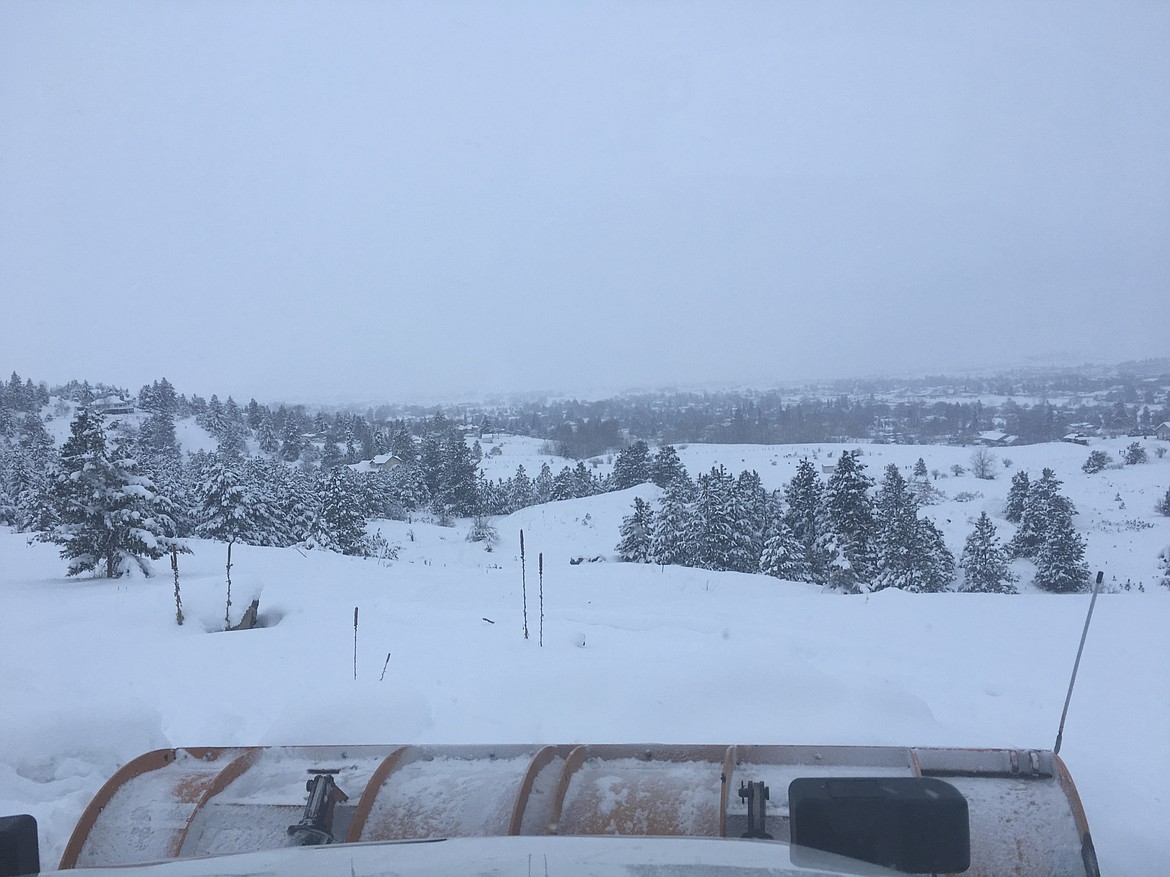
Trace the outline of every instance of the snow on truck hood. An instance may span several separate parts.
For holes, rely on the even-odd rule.
[[[888,877],[898,872],[818,851],[801,850],[802,865],[793,865],[788,844],[773,841],[648,837],[486,837],[298,847],[219,857],[181,860],[124,868],[79,869],[74,873],[119,877],[346,877],[437,877],[441,875],[475,875],[571,877],[700,877],[786,877],[790,875],[857,875],[861,877]]]

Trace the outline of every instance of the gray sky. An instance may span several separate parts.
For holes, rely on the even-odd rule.
[[[75,376],[137,386],[165,374],[180,390],[263,399],[409,399],[510,390],[569,390],[729,381],[763,386],[794,379],[1022,362],[1032,356],[1059,362],[1112,361],[1170,353],[1170,3],[723,2],[515,3],[233,2],[2,3],[0,13],[0,368],[56,383]]]

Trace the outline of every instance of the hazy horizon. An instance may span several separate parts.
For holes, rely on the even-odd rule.
[[[114,1],[97,5],[13,1],[0,6],[0,281],[7,333],[0,361],[50,384],[83,377],[136,387],[164,375],[185,392],[321,402],[343,395],[386,401],[718,384],[763,386],[877,374],[948,373],[1039,363],[1121,362],[1170,354],[1166,324],[1170,261],[1170,5],[1151,3],[530,3],[213,2],[188,5]]]

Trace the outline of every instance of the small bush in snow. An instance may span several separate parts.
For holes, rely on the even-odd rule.
[[[1134,465],[1147,462],[1148,458],[1145,448],[1138,442],[1134,442],[1127,446],[1124,455],[1124,461],[1126,465]]]
[[[1087,474],[1094,474],[1103,470],[1109,465],[1109,456],[1103,451],[1099,450],[1095,450],[1090,452],[1089,456],[1081,468]]]
[[[1170,516],[1170,488],[1168,488],[1166,493],[1156,505],[1155,510],[1161,514],[1166,516]]]
[[[958,493],[954,496],[954,500],[958,502],[969,502],[983,498],[983,494],[980,492],[974,492],[964,491]]]
[[[467,536],[467,541],[484,543],[485,550],[491,551],[493,547],[499,540],[498,532],[492,523],[486,518],[480,516],[475,518]]]

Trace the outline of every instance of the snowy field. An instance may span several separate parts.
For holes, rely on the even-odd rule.
[[[1024,593],[1014,596],[885,592],[848,597],[759,576],[614,563],[619,524],[635,497],[656,498],[656,488],[648,487],[530,508],[495,522],[502,540],[491,552],[465,540],[469,521],[447,529],[423,520],[373,523],[401,552],[392,565],[328,554],[237,546],[233,552],[234,620],[253,594],[259,594],[263,629],[222,634],[224,545],[193,539],[194,554],[180,559],[187,624],[176,627],[169,567],[160,563],[155,579],[67,579],[55,549],[0,528],[0,703],[0,813],[31,812],[41,823],[43,865],[53,868],[84,805],[120,764],[147,750],[172,746],[317,743],[636,742],[883,744],[1051,748],[1089,597],[1039,594],[1027,586],[1029,563],[1017,562]],[[1153,456],[1149,463],[1085,475],[1079,470],[1090,449],[1061,443],[996,451],[997,480],[950,475],[952,465],[969,466],[971,448],[865,446],[863,460],[876,479],[889,461],[910,468],[918,457],[947,476],[934,482],[949,498],[925,510],[940,525],[956,557],[981,510],[991,514],[1005,542],[1013,532],[1001,513],[1012,472],[1053,467],[1080,513],[1076,525],[1088,541],[1087,560],[1113,590],[1130,581],[1131,592],[1105,594],[1098,602],[1061,751],[1079,788],[1105,874],[1150,874],[1170,869],[1170,753],[1164,745],[1170,724],[1170,592],[1158,586],[1156,553],[1170,542],[1170,521],[1152,508],[1170,482],[1170,459]],[[693,477],[716,463],[758,470],[767,488],[782,487],[803,455],[829,466],[843,446],[691,446],[678,451]],[[566,461],[542,456],[535,440],[502,436],[483,442],[490,477],[506,477],[522,462],[531,477],[547,458],[555,473]],[[526,532],[529,640],[523,640],[518,531]],[[353,679],[353,607],[360,607],[357,680]],[[536,567],[544,557],[543,648]],[[1129,439],[1097,443],[1114,461]]]

